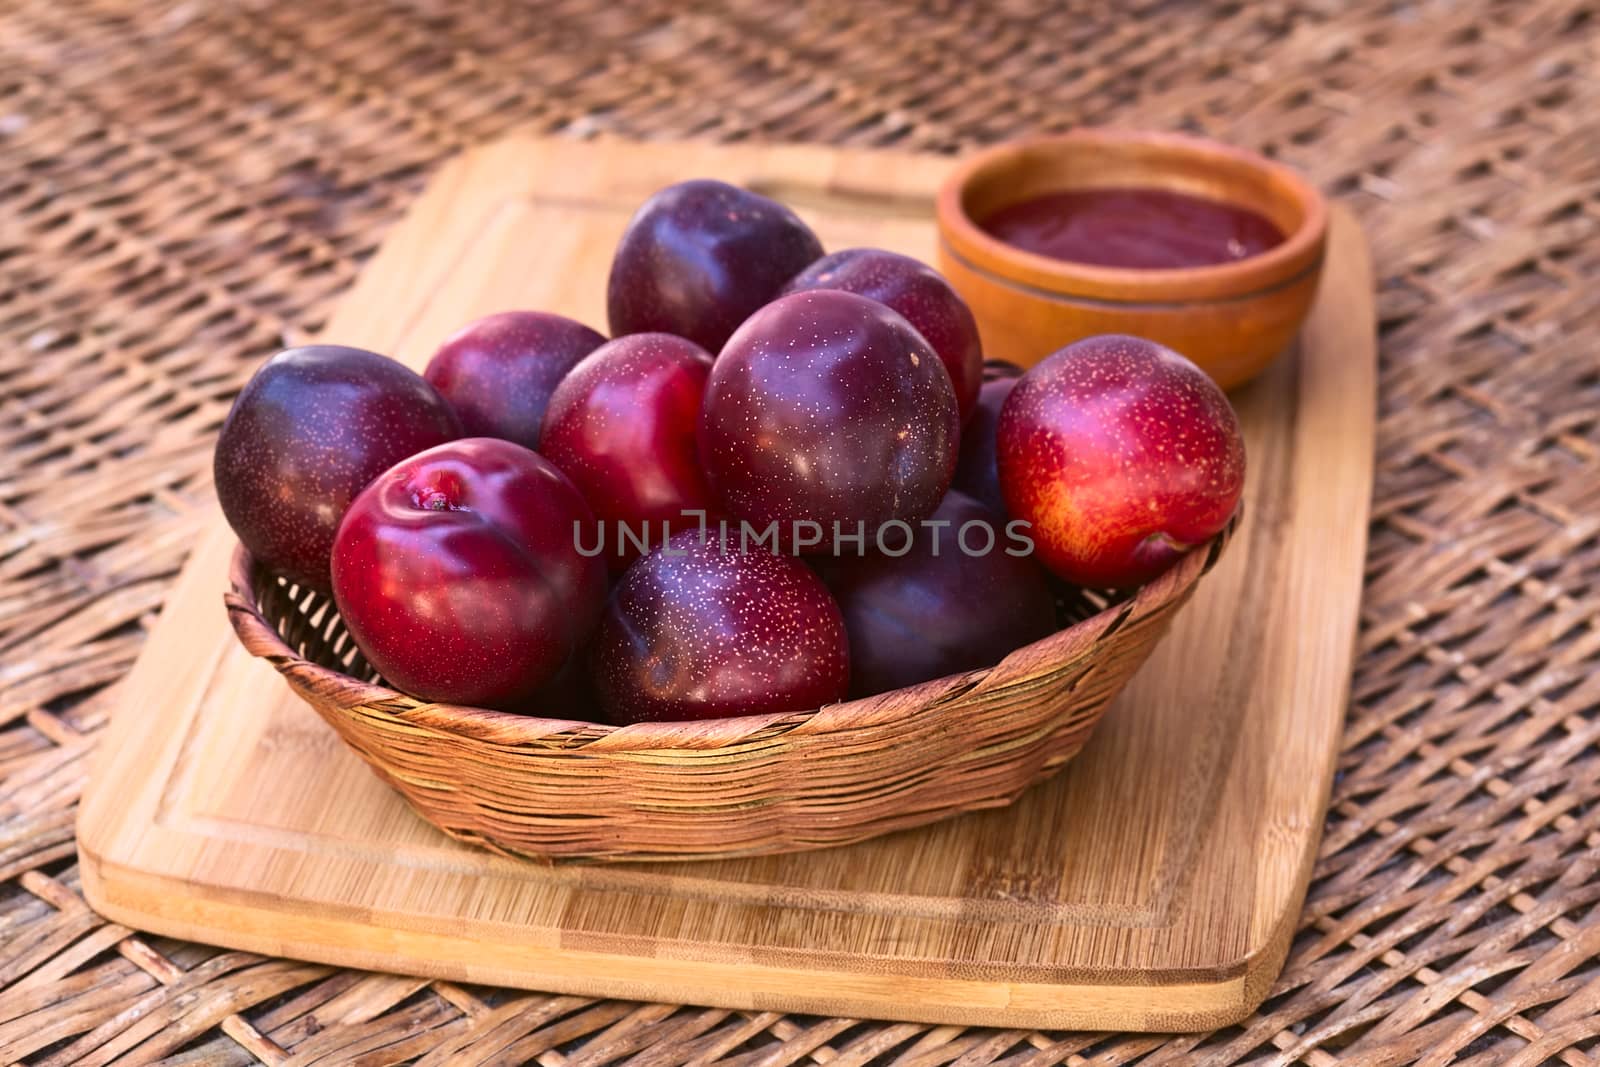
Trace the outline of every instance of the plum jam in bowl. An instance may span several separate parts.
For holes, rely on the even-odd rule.
[[[957,166],[940,191],[937,206],[940,269],[969,304],[977,320],[986,356],[1030,366],[1073,341],[1097,334],[1122,333],[1145,337],[1177,350],[1201,366],[1225,389],[1240,385],[1259,373],[1290,345],[1314,300],[1324,258],[1328,213],[1322,194],[1293,170],[1251,152],[1180,134],[1086,128],[1003,144],[976,154]]]

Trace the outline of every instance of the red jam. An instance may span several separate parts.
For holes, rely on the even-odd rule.
[[[1284,242],[1284,234],[1267,218],[1253,210],[1218,201],[1155,188],[1111,188],[1050,193],[1005,207],[982,222],[982,228],[997,239],[1022,250],[1065,261],[1116,268],[1157,269],[1189,268],[1230,262],[1258,255]]]

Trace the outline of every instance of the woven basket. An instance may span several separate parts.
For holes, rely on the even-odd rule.
[[[1058,604],[1064,629],[1010,654],[995,666],[817,710],[684,723],[646,723],[617,727],[424,702],[384,686],[359,655],[327,597],[303,592],[258,567],[242,546],[234,554],[225,605],[243,647],[273,664],[295,691],[427,820],[450,836],[508,854],[549,861],[690,859],[782,852],[838,845],[1009,802],[1078,753],[1110,702],[1150,652],[1231,536],[1235,521],[1221,535],[1185,556],[1167,573],[1119,602],[1087,594]]]

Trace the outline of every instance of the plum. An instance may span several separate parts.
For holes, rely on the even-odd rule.
[[[375,479],[353,502],[338,530],[332,565],[334,599],[353,640],[371,665],[393,686],[424,700],[516,710],[542,705],[561,691],[559,675],[581,647],[600,616],[608,589],[604,564],[578,553],[575,528],[594,520],[581,495],[552,463],[517,444],[493,438],[470,438],[438,446],[404,460]]]
[[[1005,513],[1004,501],[999,487],[995,439],[1001,409],[1023,371],[1013,363],[992,361],[985,365],[984,376],[974,411],[962,430],[960,451],[952,488],[973,497],[985,506],[1001,514]]]
[[[736,328],[750,315],[773,299],[791,278],[824,253],[820,241],[796,214],[774,200],[720,181],[702,179],[683,182],[660,190],[645,202],[631,220],[614,255],[607,290],[609,326],[614,336],[643,332],[665,332],[688,338],[711,352],[717,352]]]
[[[919,332],[939,356],[951,378],[963,423],[972,417],[983,372],[982,350],[976,322],[965,302],[936,270],[913,258],[880,249],[854,248],[834,252],[816,261],[790,281],[785,292],[825,289],[843,290],[877,300],[899,313]]]
[[[653,542],[664,528],[685,528],[684,511],[712,511],[712,497],[699,462],[696,441],[697,424],[713,358],[695,343],[667,333],[630,334],[605,344],[583,360],[556,389],[546,413],[541,451],[577,485],[602,526],[596,539],[613,571],[620,572],[640,554],[637,544]],[[626,527],[632,536],[624,539],[620,527]]]
[[[1203,370],[1177,353],[1143,338],[1106,334],[1077,341],[1046,358],[1021,378],[1002,408],[997,435],[999,480],[1009,515],[1029,522],[1041,561],[1059,577],[1089,588],[1126,589],[1141,585],[1164,571],[1188,550],[1219,532],[1234,514],[1244,487],[1245,450],[1238,420],[1224,393]]]
[[[682,531],[631,566],[618,584],[590,648],[590,668],[595,690],[606,717],[614,723],[687,720],[807,710],[844,698],[849,684],[848,640],[838,607],[817,575],[796,558],[721,546],[718,536]]]
[[[1052,633],[1057,625],[1049,575],[1026,554],[1026,540],[1009,536],[1004,517],[961,493],[951,491],[901,555],[879,553],[825,560],[821,572],[841,609],[849,637],[853,693],[867,695],[994,664],[1015,649]]]
[[[712,488],[727,513],[758,527],[777,522],[780,535],[787,536],[797,522],[817,523],[831,544],[835,524],[849,534],[863,528],[870,539],[886,521],[918,521],[932,512],[951,482],[958,449],[959,415],[948,373],[926,342],[900,315],[878,302],[841,290],[812,290],[781,297],[752,316],[729,341],[713,366],[699,425],[700,454]]]
[[[578,362],[606,341],[600,333],[574,320],[545,312],[509,311],[477,319],[449,337],[432,358],[423,375],[457,411],[467,435],[497,437],[534,449],[539,446],[542,422],[548,402],[557,385]]]
[[[239,393],[221,429],[213,460],[216,489],[227,522],[260,564],[301,584],[326,591],[330,585],[330,556],[337,527],[351,501],[375,476],[407,456],[461,436],[463,430],[453,410],[426,381],[396,361],[368,350],[332,345],[314,345],[284,350],[267,361]]]

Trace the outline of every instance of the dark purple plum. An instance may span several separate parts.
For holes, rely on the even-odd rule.
[[[917,259],[880,249],[852,248],[829,254],[806,268],[789,283],[786,292],[836,288],[877,300],[899,313],[924,337],[939,356],[951,378],[963,422],[969,419],[975,407],[983,370],[982,351],[976,321],[964,301],[940,274]]]
[[[995,664],[1015,649],[1052,633],[1057,627],[1049,575],[1028,557],[1008,554],[1007,550],[1024,551],[1025,544],[1007,535],[1005,518],[958,492],[950,492],[928,522],[950,525],[918,529],[909,551],[898,557],[877,553],[859,557],[846,556],[826,561],[823,574],[841,609],[849,636],[853,694],[868,695]]]
[[[796,214],[778,202],[724,182],[701,179],[671,185],[648,198],[631,220],[613,258],[608,286],[609,325],[613,336],[642,332],[664,332],[686,337],[714,354],[745,319],[778,295],[787,281],[824,253],[818,238]]]
[[[573,480],[603,526],[597,540],[613,570],[619,572],[641,553],[635,546],[641,539],[655,544],[665,523],[683,529],[696,523],[682,517],[685,510],[713,511],[712,500],[697,453],[696,433],[705,387],[712,368],[712,357],[693,342],[666,333],[631,334],[606,343],[578,364],[556,389],[546,413],[541,452]],[[619,523],[636,534],[632,542],[619,536]]]
[[[728,514],[761,527],[776,521],[783,536],[802,520],[819,524],[829,545],[835,523],[852,534],[861,524],[870,538],[889,520],[914,522],[932,513],[951,482],[958,449],[959,415],[948,373],[926,342],[900,315],[878,302],[840,290],[815,290],[784,296],[753,315],[728,342],[712,369],[699,426],[700,454],[713,489]]]
[[[1001,361],[992,361],[984,366],[984,380],[979,391],[976,409],[962,430],[960,453],[952,488],[967,494],[997,513],[1005,514],[1004,500],[999,486],[996,449],[996,434],[1001,408],[1023,371],[1017,365]]]
[[[448,338],[433,357],[423,375],[457,411],[467,435],[495,437],[516,442],[528,448],[538,448],[545,409],[557,385],[576,364],[606,341],[600,333],[578,322],[549,312],[511,311],[486,316],[471,323]]]
[[[844,698],[849,686],[848,641],[839,609],[818,576],[796,558],[760,551],[745,553],[730,543],[725,552],[714,532],[703,539],[698,531],[683,531],[630,567],[616,588],[590,648],[593,685],[606,719],[618,724],[646,721],[675,721],[807,710]]]
[[[421,699],[518,711],[541,710],[551,701],[564,701],[561,672],[580,649],[600,616],[607,593],[605,564],[580,554],[574,539],[575,527],[594,521],[581,495],[552,463],[517,444],[493,438],[471,438],[442,445],[410,457],[377,477],[353,502],[337,532],[332,571],[335,601],[353,639],[369,662],[390,684]]]
[[[336,529],[351,501],[373,478],[406,456],[461,436],[462,428],[453,410],[425,380],[396,361],[369,351],[330,344],[290,348],[267,360],[240,392],[221,430],[214,456],[214,478],[220,503],[230,526],[260,564],[301,584],[326,591],[330,585],[330,557]]]

